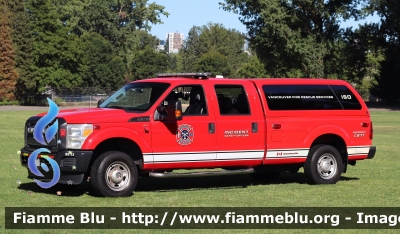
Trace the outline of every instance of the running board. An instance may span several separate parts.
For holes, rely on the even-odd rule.
[[[213,171],[204,171],[200,172],[184,173],[175,173],[171,172],[169,173],[162,173],[150,172],[149,175],[151,177],[160,178],[164,178],[183,177],[202,177],[207,176],[226,175],[249,174],[254,173],[254,169],[252,168],[248,168],[246,169],[231,170]]]

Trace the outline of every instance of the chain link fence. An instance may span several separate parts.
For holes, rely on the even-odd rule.
[[[110,88],[88,87],[76,87],[74,88],[56,88],[52,89],[52,99],[57,105],[62,106],[81,106],[96,107],[99,100],[107,98],[116,91]]]
[[[116,91],[110,88],[94,87],[83,87],[63,88],[59,88],[47,87],[45,91],[40,94],[35,95],[27,96],[25,100],[25,105],[48,106],[47,98],[49,98],[55,102],[59,106],[66,106],[89,107],[96,107],[99,100],[107,98]]]

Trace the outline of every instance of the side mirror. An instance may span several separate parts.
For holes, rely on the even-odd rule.
[[[173,120],[182,120],[182,108],[181,101],[177,100],[172,100],[168,102],[167,111],[167,113],[168,119]]]
[[[97,104],[98,109],[99,108],[101,104],[105,101],[104,99],[100,99]]]
[[[161,121],[165,120],[172,121],[182,120],[182,108],[181,101],[177,100],[172,100],[168,101],[168,106],[166,107],[158,106],[156,112],[154,116],[154,120],[157,121]]]

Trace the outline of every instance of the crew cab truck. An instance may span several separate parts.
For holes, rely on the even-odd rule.
[[[211,78],[206,74],[162,74],[155,78],[135,81],[126,85],[103,102],[99,102],[98,108],[89,108],[65,110],[60,111],[57,117],[59,128],[55,138],[47,145],[41,145],[33,139],[32,130],[36,123],[45,113],[30,118],[26,121],[25,144],[21,151],[21,164],[26,167],[28,157],[36,148],[46,147],[50,152],[47,156],[56,160],[60,167],[61,175],[58,183],[76,185],[89,178],[94,189],[100,196],[115,197],[131,195],[140,176],[163,178],[182,176],[200,176],[242,174],[251,173],[257,177],[276,176],[282,171],[297,172],[302,166],[308,182],[312,184],[335,184],[340,178],[341,174],[346,172],[348,165],[355,165],[356,161],[374,158],[376,147],[372,146],[373,128],[368,109],[359,94],[346,81],[326,79],[241,79]],[[28,177],[44,181],[52,179],[51,169],[47,172],[40,170],[45,177],[37,177],[28,170]],[[191,169],[210,169],[218,168],[222,170],[198,170],[193,173]],[[189,170],[182,173],[180,169]]]

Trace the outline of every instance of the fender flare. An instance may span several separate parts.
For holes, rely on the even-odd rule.
[[[344,129],[339,127],[335,125],[322,125],[312,130],[305,139],[304,143],[310,147],[315,140],[316,139],[320,136],[322,135],[331,134],[336,135],[342,138],[345,144],[346,148],[346,153],[347,151],[347,147],[352,144],[351,137]],[[348,164],[347,155],[346,157],[343,172],[346,173]]]
[[[311,147],[312,143],[319,137],[323,135],[331,134],[336,135],[342,138],[346,145],[347,146],[352,144],[349,141],[351,138],[347,132],[342,128],[339,127],[335,125],[323,125],[315,128],[308,134],[303,143],[309,147]]]

